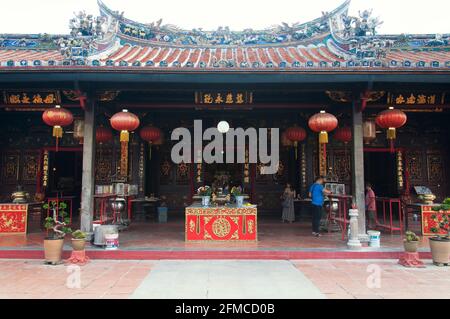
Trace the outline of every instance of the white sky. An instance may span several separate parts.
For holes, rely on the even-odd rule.
[[[141,22],[151,22],[163,17],[163,24],[175,24],[182,28],[189,29],[200,27],[206,30],[212,30],[220,26],[228,26],[233,30],[241,30],[247,28],[262,29],[281,22],[305,22],[321,16],[321,11],[331,11],[345,0],[220,0],[103,0],[112,10],[125,11],[125,17]],[[378,31],[385,34],[406,33],[450,33],[450,0],[353,0],[350,9],[352,14],[356,14],[358,10],[373,8],[375,16],[380,16],[384,23]],[[89,13],[99,14],[96,0],[0,0],[1,7],[0,33],[68,33],[68,22],[74,11],[85,10]]]

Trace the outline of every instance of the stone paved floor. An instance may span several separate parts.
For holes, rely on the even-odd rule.
[[[426,268],[420,269],[412,269],[401,266],[392,260],[319,260],[317,261],[292,261],[300,271],[304,273],[327,298],[334,299],[384,299],[437,298],[450,299],[450,267],[439,267],[432,265],[431,260],[425,260]]]
[[[226,260],[222,261],[218,260],[201,260],[199,261],[161,261],[157,263],[151,273],[142,283],[131,296],[132,298],[173,299],[247,299],[251,298],[262,299],[323,299],[324,295],[317,289],[311,281],[307,278],[289,261],[260,261],[254,260],[240,261]]]
[[[76,277],[69,277],[77,274],[77,270],[63,265],[54,266],[44,265],[42,261],[38,260],[27,261],[21,260],[0,260],[0,298],[15,298],[26,299],[30,298],[57,299],[70,299],[127,298],[140,284],[149,273],[154,263],[147,261],[92,261],[84,266],[80,267],[80,288],[76,288]]]
[[[0,298],[85,298],[89,299],[106,298],[187,297],[192,296],[200,298],[228,298],[235,290],[238,297],[303,298],[439,298],[450,299],[450,267],[435,267],[427,259],[425,269],[409,269],[401,267],[393,260],[314,260],[286,261],[114,261],[95,260],[80,269],[80,288],[68,288],[67,283],[74,285],[77,271],[63,265],[55,266],[43,265],[42,261],[8,260],[2,259],[0,263]],[[162,283],[165,279],[171,288],[184,287],[176,297],[173,290],[164,290]],[[279,295],[279,287],[290,287],[285,295]],[[248,277],[248,286],[243,290],[245,277]],[[197,285],[190,284],[197,277]],[[261,293],[262,286],[267,288]],[[204,295],[205,291],[209,291],[209,295]],[[254,274],[254,279],[248,274]]]

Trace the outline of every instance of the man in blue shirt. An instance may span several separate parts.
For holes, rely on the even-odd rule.
[[[313,236],[320,237],[320,222],[323,212],[324,195],[332,194],[329,190],[325,189],[323,185],[325,180],[323,176],[316,178],[315,183],[310,187],[309,191],[309,195],[312,200],[312,209],[313,207],[312,216],[312,231]]]

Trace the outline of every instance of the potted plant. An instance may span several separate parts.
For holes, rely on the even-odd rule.
[[[430,246],[432,255],[433,263],[437,265],[448,265],[450,262],[450,233],[449,235],[450,227],[449,217],[450,213],[450,198],[446,198],[442,204],[433,208],[435,214],[431,216],[431,218],[434,224],[430,229],[437,236],[429,238]]]
[[[80,231],[82,230],[77,230],[73,232],[72,233],[72,247],[74,251],[80,251],[85,250],[85,241],[87,236],[85,232]]]
[[[203,186],[198,189],[198,193],[202,198],[202,206],[209,206],[210,200],[212,194],[212,190],[211,187],[207,186]]]
[[[405,234],[404,244],[404,248],[406,252],[410,252],[413,253],[417,252],[418,248],[419,240],[420,242],[420,237],[415,234],[415,233],[411,231],[407,231]]]
[[[70,219],[66,216],[68,215],[66,211],[67,207],[67,203],[53,201],[45,204],[44,203],[43,208],[51,211],[52,216],[46,217],[44,221],[44,227],[47,231],[47,236],[44,240],[44,248],[45,260],[46,262],[54,265],[60,263],[61,259],[64,240],[65,235],[72,232],[71,228],[67,226],[70,224]]]
[[[243,206],[244,196],[242,196],[242,188],[240,187],[233,187],[232,186],[231,193],[235,198],[236,200],[236,204],[238,207],[242,207]]]

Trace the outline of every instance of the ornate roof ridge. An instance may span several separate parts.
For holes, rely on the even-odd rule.
[[[254,30],[250,28],[237,31],[232,31],[227,27],[219,27],[217,30],[205,31],[200,28],[189,30],[183,29],[171,24],[162,25],[162,19],[155,22],[145,24],[124,17],[124,12],[120,13],[111,9],[104,4],[101,0],[97,0],[101,14],[105,20],[115,20],[117,23],[117,32],[119,37],[129,41],[133,41],[140,44],[169,43],[186,46],[187,45],[213,46],[224,45],[236,46],[251,45],[275,45],[283,43],[296,43],[315,38],[318,36],[330,34],[329,22],[334,15],[347,12],[351,0],[347,0],[337,8],[329,12],[322,12],[322,16],[309,22],[288,24],[283,22],[279,25],[260,30]]]
[[[126,23],[149,28],[157,31],[158,28],[163,29],[164,25],[162,25],[162,19],[152,23],[144,23],[140,22],[130,19],[124,17],[124,12],[115,11],[110,8],[101,0],[97,0],[99,7],[101,13],[114,17],[118,20]],[[277,27],[284,27],[288,28],[299,29],[310,23],[317,23],[328,20],[330,16],[342,11],[347,10],[352,0],[345,0],[343,3],[333,10],[329,12],[322,12],[322,16],[312,20],[306,22],[300,23],[299,22],[293,23],[293,27],[289,27],[286,23],[282,22],[282,25]],[[168,24],[167,27],[174,27],[173,31],[178,32],[184,32],[188,33],[195,32],[194,30],[201,30],[206,33],[214,33],[219,30],[202,30],[202,28],[188,29],[183,29],[179,27],[172,24]],[[268,27],[263,29],[250,29],[254,32],[262,32],[269,31],[273,29],[273,27]],[[234,33],[248,33],[249,28],[248,29],[228,31]]]

